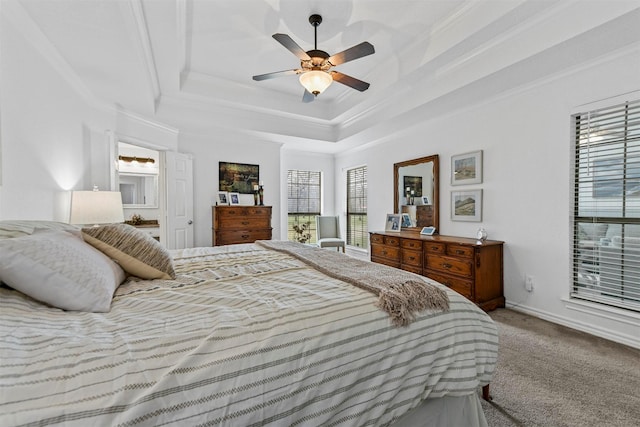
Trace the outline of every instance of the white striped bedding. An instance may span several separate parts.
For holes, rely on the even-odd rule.
[[[474,305],[450,290],[450,312],[443,313],[424,312],[408,327],[394,327],[386,314],[374,306],[377,297],[359,288],[325,276],[288,255],[250,244],[211,248],[195,248],[174,252],[177,280],[127,281],[117,290],[109,313],[78,313],[49,308],[7,288],[0,288],[0,426],[37,425],[160,426],[164,425],[241,426],[386,426],[427,398],[471,395],[491,379],[497,359],[497,331],[491,319]]]

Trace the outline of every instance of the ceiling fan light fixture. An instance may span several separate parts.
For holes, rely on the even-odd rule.
[[[302,86],[309,92],[316,96],[321,93],[328,88],[331,84],[333,80],[332,75],[324,71],[316,70],[312,70],[301,74],[299,79]]]

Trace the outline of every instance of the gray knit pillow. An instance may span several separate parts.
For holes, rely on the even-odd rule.
[[[172,257],[166,249],[150,236],[127,224],[111,224],[97,227],[87,227],[82,229],[82,234],[85,241],[101,251],[114,260],[129,274],[144,279],[175,279],[175,274]]]

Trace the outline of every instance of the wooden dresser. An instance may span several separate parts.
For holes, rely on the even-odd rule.
[[[475,239],[447,236],[430,236],[420,235],[418,231],[403,231],[399,232],[370,232],[371,254],[371,261],[402,269],[426,276],[446,285],[469,299],[486,311],[505,306],[505,300],[503,292],[503,242],[488,240],[479,245]]]
[[[268,206],[223,206],[212,206],[213,241],[211,245],[216,246],[244,243],[251,243],[257,240],[270,240],[272,236],[271,218],[272,214],[272,207]]]

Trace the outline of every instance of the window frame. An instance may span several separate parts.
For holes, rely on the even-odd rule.
[[[368,172],[366,164],[346,169],[346,176],[346,245],[368,250],[369,246],[368,217],[367,207],[368,201]],[[351,183],[352,179],[355,182]]]
[[[291,169],[287,173],[287,239],[290,241],[298,241],[293,226],[309,223],[307,230],[311,238],[303,243],[315,243],[317,239],[315,216],[321,215],[322,209],[322,172],[305,170]],[[300,203],[296,203],[297,208],[293,213],[290,209],[291,205],[291,200],[307,200],[307,209],[300,211]],[[293,186],[295,185],[297,189],[297,194],[299,197],[301,187],[305,188],[307,192],[307,197],[302,198],[298,197],[292,198]],[[319,210],[310,210],[310,200],[315,200]],[[318,187],[315,191],[318,197],[309,197],[311,187]],[[295,183],[291,181],[294,172],[296,176]]]
[[[640,100],[635,100],[572,115],[573,132],[572,143],[572,190],[573,194],[571,223],[572,227],[571,280],[570,297],[640,313],[640,189],[640,153]]]

